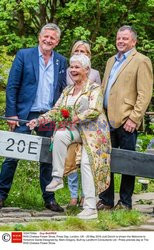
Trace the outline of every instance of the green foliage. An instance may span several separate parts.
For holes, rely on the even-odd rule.
[[[80,211],[81,213],[81,209],[79,207],[75,206],[69,206],[71,207],[67,208],[66,213],[68,216],[74,216],[78,214]]]
[[[1,32],[0,37],[0,115],[4,114],[5,100],[5,94],[3,90],[5,89],[9,71],[14,55],[19,48],[36,46],[37,42],[37,38],[41,27],[48,22],[56,22],[62,30],[62,35],[61,42],[57,49],[62,54],[69,58],[72,44],[75,40],[82,39],[90,42],[92,51],[92,66],[100,71],[101,75],[103,75],[107,59],[116,52],[115,43],[115,38],[117,30],[120,26],[125,24],[132,25],[136,30],[138,34],[138,42],[137,49],[142,53],[148,56],[153,60],[154,58],[153,32],[152,11],[154,4],[154,0],[120,0],[116,1],[106,0],[67,0],[63,1],[59,0],[55,1],[47,0],[22,0],[18,1],[14,0],[0,0],[0,28]],[[17,169],[11,191],[5,205],[19,206],[25,208],[43,209],[43,202],[39,182],[39,168],[37,163],[31,162],[21,161]],[[65,188],[56,192],[56,198],[59,203],[65,206],[69,201],[69,192],[67,186],[67,179],[65,179]],[[37,225],[35,224],[29,225],[29,230],[37,230],[44,226],[45,230],[58,230],[56,222],[51,225],[47,222]],[[152,136],[142,134],[139,138],[139,150],[144,152]],[[111,216],[105,224],[103,220],[99,225],[99,230],[109,230],[113,224],[116,226],[117,221],[112,222]],[[120,175],[115,175],[116,183],[116,192],[119,192],[120,179]],[[0,129],[5,130],[9,129],[3,120],[0,124]],[[152,179],[147,190],[151,192],[154,187],[154,181]],[[141,188],[137,181],[135,187],[135,192],[140,192]],[[16,225],[15,231],[20,229],[21,225]],[[105,214],[104,220],[109,215]],[[67,212],[73,214],[72,210]],[[150,107],[151,112],[154,109]],[[1,157],[0,163],[3,162]],[[66,226],[69,227],[69,222]]]
[[[149,134],[140,133],[137,140],[136,150],[139,152],[144,152],[146,151],[148,146],[150,142],[154,137],[152,134],[150,135],[151,134],[147,135]],[[117,174],[114,175],[115,181],[115,192],[119,192],[121,179],[121,175]],[[141,183],[140,183],[137,181],[141,178],[140,177],[136,177],[134,192],[136,194],[143,192],[142,190]],[[154,179],[148,179],[149,181],[148,190],[147,188],[146,192],[153,192],[154,188]]]
[[[16,231],[23,231],[24,227],[22,224],[15,224],[14,229]]]
[[[19,161],[19,163],[14,177],[13,184],[10,191],[9,195],[5,203],[6,206],[10,206],[23,208],[30,209],[42,210],[44,207],[44,203],[42,198],[42,194],[40,189],[39,178],[39,164],[35,162],[25,161]],[[65,185],[63,189],[57,190],[55,193],[57,202],[61,205],[65,205],[65,206],[69,203],[70,197],[70,193],[68,189],[67,177],[64,180]],[[117,174],[115,174],[115,192],[119,192],[121,177],[121,175]],[[69,215],[73,216],[77,214],[80,210],[79,208],[71,208],[67,209],[66,214]],[[136,180],[134,193],[141,193],[141,184],[137,182],[139,178],[137,176]],[[154,188],[154,180],[150,178],[150,183],[149,183],[147,192],[153,192]],[[0,157],[0,166],[2,165],[3,159],[4,158]]]
[[[110,42],[106,45],[106,49],[114,44],[115,36],[117,30],[121,25],[126,24],[133,25],[136,29],[139,35],[139,48],[146,53],[151,53],[153,48],[152,39],[152,30],[153,26],[152,21],[152,10],[154,5],[153,0],[141,0],[137,1],[127,0],[122,1],[120,0],[116,1],[106,0],[84,0],[86,1],[78,0],[55,1],[47,0],[22,0],[18,1],[12,0],[9,1],[5,0],[0,0],[0,26],[1,30],[0,43],[2,45],[4,44],[9,47],[9,51],[15,52],[19,47],[27,47],[35,45],[37,40],[37,36],[41,26],[48,22],[56,22],[61,28],[63,32],[62,36],[63,40],[67,46],[63,47],[63,42],[58,49],[62,49],[64,54],[67,54],[71,44],[71,42],[77,39],[87,39],[92,43],[92,47],[95,47],[99,37],[104,37]],[[106,50],[111,53],[110,49]],[[101,51],[97,52],[101,54]]]
[[[139,212],[134,210],[130,212],[131,211],[122,210],[118,210],[120,211],[106,212],[100,212],[99,215],[99,224],[100,230],[104,230],[105,231],[111,230],[111,228],[116,228],[120,226],[123,227],[127,227],[133,225],[138,225],[144,222],[145,221],[145,217]]]
[[[146,135],[143,133],[142,133],[138,136],[137,143],[137,151],[142,152],[143,152],[147,150],[147,146],[148,146],[150,142],[154,137],[153,135]]]
[[[132,25],[137,30],[138,36],[138,50],[149,56],[153,59],[154,57],[153,33],[152,10],[154,5],[153,0],[140,0],[136,1],[128,0],[121,1],[101,0],[84,0],[86,1],[78,0],[55,1],[47,0],[23,0],[17,1],[13,0],[9,1],[5,0],[0,0],[0,27],[1,31],[0,40],[0,46],[5,45],[9,53],[15,53],[19,48],[35,46],[37,43],[37,38],[41,27],[48,22],[56,22],[60,27],[62,31],[62,38],[57,50],[69,58],[70,54],[70,49],[74,41],[80,39],[87,40],[91,43],[92,55],[92,66],[100,71],[101,75],[103,75],[104,70],[107,59],[115,52],[115,38],[117,30],[120,26],[125,24]]]
[[[137,201],[138,204],[145,205],[152,205],[152,200],[147,200],[141,199]]]
[[[87,221],[84,221],[75,217],[68,217],[64,224],[65,227],[64,227],[66,231],[97,231],[97,221],[87,223]]]
[[[0,91],[0,115],[4,115],[5,111],[5,92],[4,91]],[[5,126],[6,122],[2,121],[2,123],[0,120],[0,129],[5,130],[4,127],[7,127]]]
[[[75,0],[64,0],[66,1],[59,0],[55,1],[47,0],[22,0],[18,1],[12,0],[0,0],[0,27],[1,31],[0,38],[0,47],[5,45],[5,49],[0,49],[3,58],[0,63],[0,86],[5,86],[8,73],[12,60],[8,55],[8,53],[14,55],[19,48],[36,46],[37,42],[37,38],[41,27],[48,22],[54,22],[58,24],[62,31],[62,35],[61,42],[57,48],[57,50],[68,58],[70,57],[70,50],[75,40],[81,39],[89,41],[91,45],[92,55],[92,67],[98,69],[102,77],[107,59],[116,52],[115,43],[115,38],[117,30],[119,27],[125,24],[132,25],[136,30],[138,34],[138,40],[137,49],[142,53],[148,56],[153,60],[154,59],[153,26],[152,12],[154,5],[153,0],[140,0],[136,1],[128,0],[120,0],[116,1],[106,0]],[[149,110],[154,109],[150,105]]]
[[[114,174],[115,189],[115,193],[119,193],[120,191],[121,175],[119,174]],[[142,189],[141,183],[140,183],[137,181],[141,178],[140,177],[136,177],[135,179],[135,183],[134,194],[138,194],[143,192]],[[147,188],[146,192],[153,192],[154,188],[154,179],[149,179],[148,177],[149,182],[148,189]]]
[[[42,193],[40,188],[39,177],[39,164],[35,162],[20,160],[14,177],[13,184],[10,191],[9,195],[5,203],[6,206],[11,206],[24,208],[29,209],[33,209],[40,210],[44,208],[44,203],[42,197]],[[64,205],[68,204],[70,199],[70,194],[68,188],[67,182],[67,178],[65,178],[65,186],[62,190],[57,190],[56,194],[56,199],[59,204]],[[0,157],[0,166],[2,165],[3,159],[4,158]]]
[[[4,91],[0,91],[0,106],[6,105],[5,104],[5,92]]]
[[[9,71],[10,70],[13,59],[13,57],[8,55],[7,52],[7,47],[3,46],[0,46],[0,90],[4,88],[5,88],[7,82]],[[2,102],[1,98],[0,101],[1,102]]]
[[[79,219],[76,217],[69,217],[64,221],[47,221],[47,220],[39,222],[35,222],[24,224],[20,224],[0,226],[0,231],[108,231],[119,228],[120,227],[126,227],[134,225],[138,226],[145,222],[147,219],[146,217],[137,211],[133,210],[128,212],[124,210],[120,210],[122,211],[104,212],[99,212],[99,216],[97,220],[86,221]]]
[[[31,209],[34,208],[39,210],[43,208],[44,206],[42,198],[42,194],[40,189],[39,178],[39,167],[37,163],[28,161],[20,161],[20,163],[16,171],[12,187],[5,205],[18,206],[22,208],[27,208]]]

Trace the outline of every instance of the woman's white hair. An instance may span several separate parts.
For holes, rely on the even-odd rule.
[[[70,60],[70,64],[73,62],[79,62],[82,66],[84,68],[89,68],[90,70],[91,66],[91,63],[89,57],[83,54],[78,54],[80,55],[75,55],[71,56]]]

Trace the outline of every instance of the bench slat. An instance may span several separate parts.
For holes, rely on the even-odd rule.
[[[50,138],[48,138],[32,135],[28,135],[11,132],[4,131],[0,131],[0,156],[9,157],[21,159],[44,162],[45,163],[51,163],[51,152],[49,152]],[[154,154],[144,153],[137,152],[119,149],[113,148],[111,155],[111,171],[114,173],[118,173],[123,174],[143,177],[154,178]]]
[[[129,175],[138,176],[143,177],[154,178],[154,154],[144,153],[126,150],[118,149],[114,148],[112,149],[111,162],[111,171],[115,173],[119,173]]]

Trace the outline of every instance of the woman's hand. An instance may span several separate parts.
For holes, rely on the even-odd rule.
[[[79,119],[77,115],[74,115],[73,120],[72,118],[72,123],[75,124],[79,122]]]
[[[36,127],[38,126],[38,119],[34,119],[32,120],[28,123],[26,123],[26,127],[27,125],[30,129],[31,130],[32,130]]]

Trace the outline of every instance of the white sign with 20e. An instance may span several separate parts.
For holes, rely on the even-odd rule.
[[[0,131],[0,156],[2,156],[12,158],[30,160],[35,161],[39,161],[40,157],[41,148],[42,142],[42,137],[31,135],[24,134],[12,132],[2,131]]]

